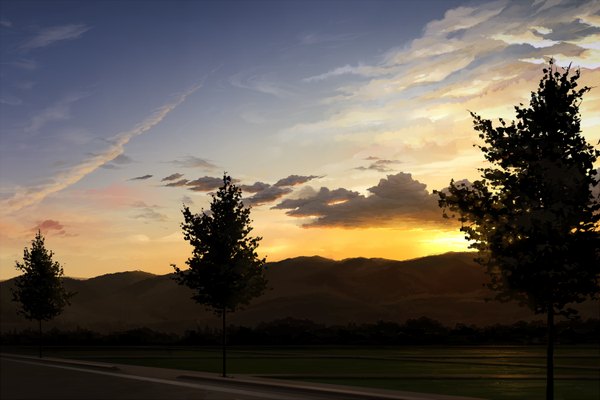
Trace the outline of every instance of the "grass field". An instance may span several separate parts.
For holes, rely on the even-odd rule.
[[[229,350],[228,369],[229,374],[248,374],[274,378],[310,381],[316,382],[479,397],[498,400],[543,399],[545,387],[545,347],[440,347],[436,346],[420,347],[308,347],[236,347]],[[220,348],[197,347],[54,347],[45,349],[45,355],[108,362],[211,372],[221,372]],[[557,400],[598,400],[600,396],[600,347],[560,346],[556,348],[555,373],[557,378],[555,386]],[[36,348],[22,348],[18,351],[35,353]]]

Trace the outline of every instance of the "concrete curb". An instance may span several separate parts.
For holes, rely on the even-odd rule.
[[[0,357],[24,360],[37,362],[42,363],[51,363],[64,365],[81,367],[104,370],[109,371],[117,371],[121,369],[114,365],[104,363],[92,362],[80,360],[64,359],[49,357],[44,357],[40,358],[35,356],[31,356],[7,353],[0,353]]]
[[[258,377],[254,376],[250,377],[225,377],[201,375],[186,375],[178,375],[176,379],[200,381],[210,384],[210,383],[231,386],[279,389],[291,390],[299,394],[314,395],[325,395],[330,394],[339,396],[342,395],[349,400],[484,400],[479,398],[455,396],[425,393],[394,391],[379,389],[354,387],[306,382],[292,382]]]

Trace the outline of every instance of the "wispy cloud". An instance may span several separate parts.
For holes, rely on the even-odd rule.
[[[282,179],[278,180],[273,186],[283,187],[284,186],[295,186],[303,184],[319,177],[314,175],[307,176],[297,175],[294,174]]]
[[[4,93],[0,98],[0,104],[3,104],[13,106],[17,106],[23,104],[23,101],[19,98],[15,96],[8,93]]]
[[[290,187],[276,186],[269,186],[260,191],[256,192],[253,196],[243,199],[244,205],[249,206],[258,206],[264,204],[273,202],[294,191]]]
[[[155,210],[162,208],[157,205],[149,205],[142,201],[137,201],[130,205],[139,211],[133,216],[133,218],[147,221],[145,223],[152,222],[162,222],[168,220],[167,216]]]
[[[251,206],[257,206],[273,202],[293,192],[292,187],[300,185],[319,177],[314,175],[306,176],[293,174],[285,178],[279,179],[274,185],[262,182],[256,182],[251,185],[242,185],[240,188],[245,192],[254,194],[251,196],[244,198],[244,204]]]
[[[254,75],[246,77],[239,73],[230,77],[229,81],[232,86],[239,88],[251,90],[275,96],[281,98],[285,98],[293,95],[293,91],[290,86],[276,81],[275,80],[264,75]]]
[[[166,187],[182,187],[187,185],[189,181],[188,179],[183,179],[171,182],[170,182],[164,185]]]
[[[218,188],[223,185],[223,179],[215,177],[204,176],[195,180],[190,181],[185,184],[190,190],[194,191],[207,192]]]
[[[33,37],[21,45],[20,48],[24,50],[28,50],[45,47],[60,41],[77,39],[84,33],[92,28],[83,24],[68,24],[70,25],[55,26],[42,29]]]
[[[189,168],[201,168],[209,170],[219,169],[216,165],[209,161],[208,160],[193,156],[188,156],[180,160],[175,160],[170,162],[180,167]]]
[[[264,190],[268,189],[271,185],[267,183],[261,182],[255,182],[254,184],[250,185],[241,185],[240,188],[243,192],[248,193],[257,193]]]
[[[87,96],[86,94],[73,94],[67,96],[48,107],[42,110],[32,117],[28,125],[24,127],[24,132],[29,133],[36,133],[42,129],[48,124],[52,122],[71,119],[71,105],[76,102]]]
[[[127,143],[134,138],[150,130],[162,121],[168,114],[185,101],[188,97],[199,89],[202,85],[195,85],[186,91],[178,96],[175,100],[161,107],[150,116],[129,130],[119,133],[112,138],[111,142],[111,146],[101,153],[94,155],[71,168],[57,175],[51,183],[43,184],[20,189],[11,197],[7,199],[3,199],[0,204],[4,213],[13,212],[38,203],[50,195],[60,191],[74,184],[103,165],[108,161],[112,160],[124,152],[124,148]]]
[[[364,166],[356,167],[355,170],[373,170],[379,172],[389,172],[393,170],[390,166],[401,164],[401,162],[397,160],[379,159],[370,157],[365,160],[374,161],[370,165],[366,167]]]
[[[9,28],[13,25],[11,21],[7,19],[3,18],[1,18],[0,21],[0,26],[5,28]]]
[[[322,99],[321,117],[300,121],[277,132],[278,139],[292,146],[334,146],[347,149],[358,148],[387,160],[402,159],[404,170],[409,170],[424,179],[440,179],[442,168],[453,170],[457,168],[475,168],[480,159],[473,157],[472,144],[476,139],[467,110],[473,110],[483,115],[509,117],[513,111],[511,106],[527,99],[541,73],[540,63],[546,63],[549,57],[554,57],[559,65],[568,65],[572,60],[574,68],[582,67],[582,83],[592,87],[600,78],[600,50],[598,46],[600,2],[540,1],[534,4],[530,1],[497,0],[448,10],[442,18],[429,22],[419,37],[407,43],[399,43],[375,60],[343,64],[305,78],[307,84],[326,81],[334,88],[329,97]],[[582,110],[592,111],[600,107],[600,99],[592,95],[582,104]],[[361,168],[382,172],[394,166],[375,162]],[[337,164],[353,168],[355,154]],[[596,135],[593,129],[587,129],[586,135]]]
[[[112,160],[111,160],[103,165],[101,167],[105,169],[119,169],[124,165],[130,164],[134,162],[132,158],[124,154],[120,154]]]
[[[317,82],[325,80],[331,78],[346,75],[357,75],[365,77],[371,77],[375,76],[380,75],[386,71],[386,67],[370,66],[360,64],[356,66],[346,65],[318,75],[309,77],[303,79],[304,82]]]
[[[114,163],[120,165],[124,165],[133,163],[133,159],[130,157],[124,154],[120,154],[111,161]]]
[[[334,44],[354,40],[360,37],[362,35],[359,33],[336,33],[336,34],[320,32],[305,32],[298,36],[299,42],[302,45]]]
[[[184,176],[180,173],[174,173],[162,179],[161,178],[161,182],[167,181],[171,181],[176,180]]]
[[[181,198],[181,202],[186,205],[192,205],[194,204],[194,200],[190,197],[188,196],[184,196]]]
[[[290,176],[278,180],[275,184],[271,184],[263,182],[256,182],[252,184],[240,184],[234,178],[234,181],[243,192],[244,198],[244,204],[248,206],[256,206],[271,203],[293,192],[293,187],[300,185],[319,177],[317,176],[290,175]],[[223,185],[223,179],[219,177],[204,176],[194,180],[180,179],[183,174],[174,174],[163,179],[167,183],[162,186],[169,187],[182,187],[195,192],[209,192],[219,188]],[[252,196],[245,196],[248,192]]]
[[[141,180],[145,180],[149,179],[153,177],[154,176],[150,174],[146,174],[146,175],[136,177],[129,179],[130,181]]]
[[[143,208],[141,212],[135,215],[133,218],[138,219],[155,222],[162,222],[168,220],[167,216],[164,214],[158,212],[152,208],[148,207],[144,208]]]
[[[67,232],[64,225],[58,221],[49,219],[38,222],[31,230],[33,232],[41,231],[40,232],[45,235],[52,234],[58,236],[77,236]]]
[[[161,181],[168,181],[163,187],[184,187],[191,191],[200,192],[208,192],[212,190],[216,189],[222,186],[223,182],[222,178],[206,176],[194,180],[182,179],[176,180],[183,175],[180,174],[172,174],[175,175],[181,175],[178,177],[174,177],[170,180],[164,179]]]

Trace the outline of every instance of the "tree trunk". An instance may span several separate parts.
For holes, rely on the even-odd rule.
[[[38,321],[39,333],[38,354],[39,358],[42,358],[42,344],[43,340],[42,331],[42,321],[40,318]]]
[[[547,313],[547,371],[546,386],[546,400],[554,400],[554,310],[552,306],[549,306]]]
[[[226,335],[226,310],[227,309],[223,308],[222,313],[222,376],[226,378],[226,348],[227,344]]]

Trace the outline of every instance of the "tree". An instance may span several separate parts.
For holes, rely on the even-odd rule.
[[[456,212],[466,238],[473,242],[470,247],[479,250],[477,261],[485,266],[490,276],[490,288],[497,292],[496,298],[501,301],[516,299],[523,305],[527,305],[537,314],[546,314],[548,342],[546,399],[553,399],[553,368],[554,316],[560,314],[568,316],[576,313],[567,306],[598,295],[600,271],[600,198],[592,192],[599,184],[594,165],[600,153],[581,136],[579,106],[589,87],[576,88],[580,74],[578,70],[571,74],[570,68],[559,72],[551,59],[549,67],[543,69],[543,76],[536,92],[532,92],[529,106],[520,105],[515,107],[517,120],[509,123],[500,118],[498,126],[494,127],[491,121],[472,113],[475,129],[485,144],[478,146],[491,166],[480,169],[481,179],[472,183],[451,181],[449,189],[438,193],[440,206],[444,208],[444,215],[454,217]]]
[[[264,273],[265,258],[258,258],[256,251],[261,237],[250,237],[251,230],[250,209],[244,207],[241,198],[243,193],[232,181],[230,176],[224,175],[223,184],[213,196],[209,211],[193,215],[186,205],[183,209],[184,222],[182,226],[184,237],[193,247],[192,255],[186,262],[189,268],[183,271],[174,264],[175,279],[180,285],[185,285],[194,290],[193,299],[222,318],[222,376],[226,377],[226,315],[237,310],[265,291],[267,282]]]
[[[44,238],[39,230],[31,244],[31,249],[24,248],[23,263],[16,261],[16,268],[24,273],[15,279],[15,287],[12,292],[14,301],[19,302],[21,306],[19,313],[29,320],[37,320],[39,329],[39,357],[42,358],[42,321],[51,320],[62,312],[65,306],[70,304],[69,300],[75,293],[67,292],[61,279],[64,270],[58,262],[52,260],[54,253],[45,248]]]

